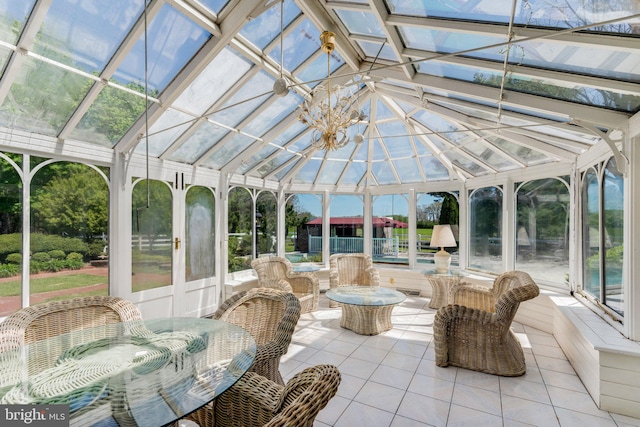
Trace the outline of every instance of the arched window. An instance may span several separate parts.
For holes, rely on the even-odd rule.
[[[469,267],[490,272],[498,273],[502,271],[502,215],[503,193],[500,187],[485,187],[472,192],[469,199]]]
[[[569,265],[569,216],[570,198],[567,180],[550,178],[526,182],[516,187],[515,263],[516,269],[528,272],[534,279],[556,283],[568,283]]]
[[[132,292],[172,285],[172,243],[173,229],[172,224],[173,216],[171,188],[163,181],[140,179],[135,183],[132,192]]]
[[[215,204],[213,192],[209,188],[198,186],[190,186],[186,195],[186,250],[185,254],[186,260],[185,277],[186,281],[191,281],[211,277],[215,274]]]

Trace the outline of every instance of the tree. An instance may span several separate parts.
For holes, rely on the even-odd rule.
[[[87,166],[80,164],[62,162],[47,166],[40,172],[45,172],[47,183],[39,180],[41,185],[34,186],[34,193],[31,205],[33,222],[36,228],[40,228],[49,234],[69,235],[75,237],[82,236],[85,240],[89,240],[94,236],[105,234],[108,229],[108,187],[104,179],[94,170]],[[49,169],[47,174],[44,169]]]

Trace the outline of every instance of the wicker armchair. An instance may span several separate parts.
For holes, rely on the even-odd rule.
[[[287,352],[292,336],[300,315],[300,304],[298,300],[293,294],[270,288],[254,288],[247,291],[234,295],[222,304],[214,314],[213,318],[235,324],[244,328],[254,337],[257,345],[257,353],[251,371],[266,377],[279,384],[284,384],[279,368],[281,357]]]
[[[238,427],[251,426],[286,427],[290,426],[301,427],[311,427],[318,413],[336,393],[341,380],[340,371],[333,365],[317,365],[306,369],[296,374],[284,387],[254,373],[248,373],[215,401],[214,419],[198,420],[201,426],[213,426],[220,427],[233,426]]]
[[[436,364],[442,367],[450,365],[502,376],[519,376],[526,372],[524,353],[518,339],[510,328],[512,321],[521,302],[534,298],[539,295],[539,288],[527,273],[519,271],[511,271],[503,274],[496,278],[493,289],[462,283],[451,289],[454,303],[441,308],[436,313],[434,321],[434,337]]]
[[[329,284],[330,288],[334,288],[342,286],[379,286],[380,279],[378,270],[373,266],[373,262],[370,255],[362,253],[349,253],[347,254],[335,254],[330,256],[329,261]],[[330,301],[329,306],[333,308],[341,306],[338,302]]]
[[[258,258],[252,261],[252,267],[258,275],[260,287],[274,287],[278,289],[282,289],[282,279],[289,283],[290,289],[283,289],[294,294],[300,300],[301,308],[301,314],[318,310],[319,292],[319,282],[317,276],[313,273],[304,272],[298,273],[293,271],[293,267],[290,261],[286,258],[274,256],[267,256]]]
[[[58,301],[52,301],[23,308],[9,316],[0,325],[0,352],[55,336],[75,331],[83,331],[79,334],[68,337],[78,344],[103,338],[114,331],[94,327],[143,319],[135,304],[121,298],[106,296],[92,296]],[[54,348],[44,349],[38,360],[39,365],[30,367],[36,371],[53,366],[60,351]],[[131,328],[142,327],[142,322],[132,322]],[[44,357],[45,353],[51,357]]]

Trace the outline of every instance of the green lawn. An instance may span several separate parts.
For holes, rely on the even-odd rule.
[[[30,280],[30,290],[31,294],[83,287],[85,286],[98,284],[107,283],[108,279],[107,277],[85,274],[75,274],[67,275],[61,274],[53,277],[34,279]],[[20,279],[16,279],[8,282],[0,283],[0,297],[11,296],[16,296],[20,295]]]

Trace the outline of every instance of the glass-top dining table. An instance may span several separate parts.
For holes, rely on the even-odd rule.
[[[76,331],[0,352],[0,405],[61,405],[68,409],[69,425],[74,426],[142,426],[157,427],[171,424],[210,402],[231,386],[252,366],[256,352],[256,344],[252,336],[242,328],[222,321],[198,318],[166,318],[159,319],[131,321]]]

